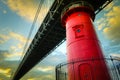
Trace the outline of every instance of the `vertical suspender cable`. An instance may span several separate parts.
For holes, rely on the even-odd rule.
[[[23,49],[23,52],[21,53],[23,53],[20,60],[23,58],[24,60],[24,57],[23,57],[26,51],[30,38],[32,34],[33,30],[35,26],[35,24],[38,18],[40,11],[42,7],[42,5],[44,1],[45,0],[40,0],[37,11],[36,12],[34,19],[32,24],[28,35],[27,40]],[[19,70],[21,66],[21,63],[20,63],[14,75],[12,72],[11,77],[12,78],[14,78]]]
[[[38,6],[38,8],[35,15],[34,19],[32,24],[28,35],[27,40],[23,49],[23,56],[21,57],[23,57],[26,51],[30,38],[32,34],[33,30],[35,26],[36,21],[37,21],[40,11],[42,7],[42,5],[44,1],[45,0],[40,0],[40,2]]]

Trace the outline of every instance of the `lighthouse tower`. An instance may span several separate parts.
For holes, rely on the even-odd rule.
[[[68,63],[73,62],[74,66],[74,72],[73,74],[73,69],[72,65],[69,65],[67,66],[68,70],[68,80],[111,80],[107,66],[104,59],[103,53],[99,44],[99,40],[98,39],[95,31],[94,28],[93,22],[95,17],[94,8],[90,3],[84,0],[78,0],[80,1],[75,1],[68,4],[64,9],[61,15],[61,17],[62,25],[66,28],[66,32],[67,50],[67,59]],[[80,62],[76,63],[74,63],[74,62],[80,60]]]

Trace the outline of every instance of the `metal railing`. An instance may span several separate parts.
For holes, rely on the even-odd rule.
[[[80,60],[80,59],[72,61],[68,63],[62,63],[56,66],[56,80],[68,80],[68,66],[72,66],[73,71],[72,69],[72,75],[76,75],[73,73],[75,73],[74,69],[75,65],[73,64],[77,63],[86,62],[90,62],[94,63],[96,61],[100,60],[104,60],[106,63],[108,67],[109,72],[112,80],[120,80],[120,58],[115,58],[112,57],[108,58],[100,59],[96,59],[92,58],[94,59],[90,59]]]

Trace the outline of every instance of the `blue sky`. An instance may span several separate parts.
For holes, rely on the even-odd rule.
[[[38,6],[38,2],[39,4],[40,0],[0,0],[0,80],[9,80],[12,74],[13,73],[14,73],[17,68],[17,67],[20,62],[22,56],[24,55],[23,50],[25,44],[27,40],[27,39],[33,20]],[[94,21],[95,28],[99,38],[104,54],[107,56],[111,55],[116,56],[120,56],[120,19],[119,21],[120,15],[120,1],[118,0],[114,0],[114,1],[98,14],[96,16],[95,23]],[[65,48],[66,43],[65,41],[59,48],[58,48],[49,55],[44,59],[37,65],[27,74],[20,80],[43,80],[43,79],[55,80],[55,66],[60,63],[65,61],[66,59],[66,46]],[[44,0],[39,16],[33,30],[32,36],[28,42],[30,43],[31,42],[39,27],[47,12],[52,4],[52,2],[55,0]]]

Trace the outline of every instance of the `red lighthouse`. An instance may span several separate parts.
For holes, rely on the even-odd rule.
[[[104,57],[101,48],[99,44],[99,41],[95,32],[93,23],[95,15],[94,12],[94,7],[92,7],[92,5],[84,0],[80,0],[80,1],[73,2],[69,4],[65,8],[63,11],[61,18],[63,26],[66,28],[66,32],[67,48],[68,63],[71,62],[75,62],[76,60],[80,60],[82,61],[78,63],[74,63],[74,72],[73,74],[73,69],[72,65],[68,65],[68,80],[111,80],[107,66],[104,60]],[[90,61],[93,60],[92,62]]]

